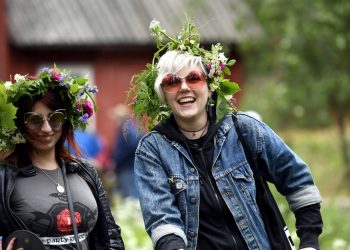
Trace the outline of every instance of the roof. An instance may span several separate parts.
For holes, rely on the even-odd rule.
[[[200,29],[202,43],[218,42],[229,43],[238,43],[244,39],[251,37],[260,32],[259,26],[255,23],[253,15],[243,0],[130,0],[11,0],[7,0],[6,5],[10,43],[16,47],[39,46],[88,46],[149,45],[154,45],[154,38],[150,36],[149,25],[151,20],[156,19],[160,21],[162,26],[171,34],[177,34],[181,29],[186,15],[192,18]]]

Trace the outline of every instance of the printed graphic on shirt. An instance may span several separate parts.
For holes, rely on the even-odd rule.
[[[71,218],[70,211],[66,208],[60,212],[57,216],[57,231],[66,234],[72,232],[72,227],[73,223]],[[74,212],[74,216],[77,227],[78,228],[80,228],[81,224],[81,218],[80,213],[76,212]]]
[[[51,237],[41,237],[41,241],[42,241],[44,245],[58,246],[62,245],[73,244],[75,243],[75,240],[74,235],[65,235],[67,236]],[[81,242],[85,241],[87,237],[87,233],[80,233],[78,234],[79,242]]]

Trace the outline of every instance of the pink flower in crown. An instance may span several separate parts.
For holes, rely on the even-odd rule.
[[[51,70],[52,74],[51,79],[57,81],[61,81],[63,77],[61,73],[57,72],[57,70],[55,69],[53,69]]]
[[[78,103],[76,107],[79,112],[82,108],[84,114],[86,114],[88,118],[92,116],[94,112],[94,110],[92,102],[88,99],[83,103],[84,104]]]
[[[83,105],[84,114],[85,113],[89,116],[87,117],[91,117],[93,115],[94,111],[93,105],[91,101],[87,99]]]
[[[211,69],[211,64],[207,64],[206,66],[207,68],[208,73]]]
[[[220,67],[222,71],[224,70],[225,66],[226,65],[222,62],[220,62]]]

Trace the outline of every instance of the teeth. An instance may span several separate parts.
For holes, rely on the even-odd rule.
[[[191,97],[187,97],[189,98],[183,98],[179,100],[179,102],[180,104],[190,102],[194,102],[195,99]]]

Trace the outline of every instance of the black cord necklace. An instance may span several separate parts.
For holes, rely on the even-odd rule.
[[[178,125],[178,128],[181,130],[186,132],[193,133],[192,135],[193,137],[195,136],[197,132],[203,131],[200,137],[202,136],[208,124],[209,120],[208,118],[205,124],[201,129],[193,131],[194,130],[188,130],[184,129]]]

